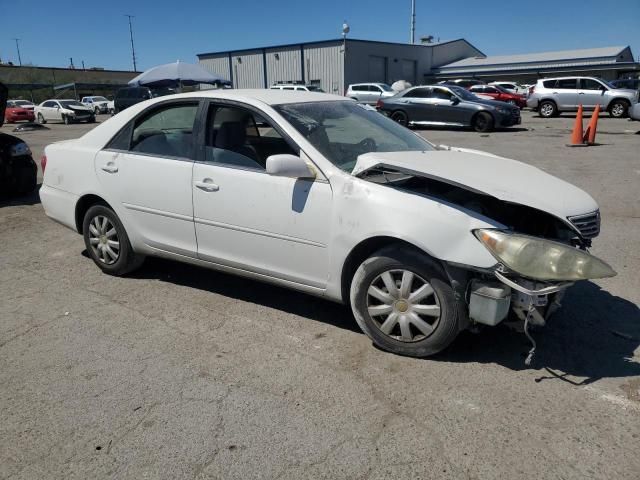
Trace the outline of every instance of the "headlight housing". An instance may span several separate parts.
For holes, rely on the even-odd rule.
[[[605,262],[590,254],[574,247],[557,242],[519,234],[515,234],[493,229],[482,229],[472,232],[495,258],[511,270],[519,274],[532,279],[548,281],[575,281],[579,280],[611,277],[616,275],[615,271]]]
[[[499,113],[504,114],[508,114],[510,113],[510,109],[501,107],[497,107],[496,109]]]
[[[31,151],[27,144],[23,142],[13,145],[10,149],[10,156],[14,157],[26,155],[31,155]]]

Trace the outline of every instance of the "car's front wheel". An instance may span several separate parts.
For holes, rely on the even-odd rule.
[[[86,248],[92,259],[101,270],[111,275],[122,276],[138,268],[145,259],[133,251],[127,234],[120,220],[112,209],[102,204],[97,204],[89,208],[84,216],[83,227],[83,234]]]
[[[399,124],[403,126],[407,127],[409,123],[408,115],[404,112],[399,110],[395,111],[391,114],[390,118]]]
[[[489,132],[493,130],[494,126],[494,120],[492,115],[486,112],[479,112],[474,118],[472,125],[474,129],[478,132]]]
[[[538,109],[540,117],[547,118],[555,117],[558,113],[557,107],[555,103],[551,101],[542,101],[539,105]]]
[[[46,121],[41,113],[38,113],[37,116],[37,122],[40,124],[45,124],[46,122]]]
[[[350,293],[350,299],[353,313],[360,327],[379,348],[398,354],[416,357],[424,357],[438,353],[448,346],[455,338],[459,332],[459,319],[457,302],[453,290],[439,266],[426,256],[416,251],[400,247],[389,247],[376,253],[361,264],[353,277]]]
[[[627,102],[620,100],[615,100],[611,105],[609,109],[610,115],[615,118],[621,118],[626,117],[628,112],[629,106]]]

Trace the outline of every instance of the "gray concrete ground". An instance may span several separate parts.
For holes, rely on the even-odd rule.
[[[483,135],[463,130],[421,130],[433,142],[483,149],[530,163],[588,190],[602,206],[603,230],[592,251],[610,262],[620,274],[614,279],[577,284],[568,294],[563,309],[546,328],[535,333],[540,347],[532,369],[522,364],[529,345],[523,335],[502,326],[475,334],[465,333],[444,353],[428,360],[402,358],[375,349],[344,307],[283,289],[154,258],[128,279],[102,275],[85,254],[81,237],[45,218],[37,195],[0,204],[0,478],[238,478],[383,478],[640,479],[640,283],[637,271],[640,266],[640,135],[640,124],[601,117],[597,148],[566,148],[572,116],[542,120],[525,111],[521,128]],[[79,135],[91,126],[51,125],[50,131],[22,135],[39,157],[45,143]]]

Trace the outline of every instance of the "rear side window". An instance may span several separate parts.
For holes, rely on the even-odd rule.
[[[577,89],[577,79],[558,79],[556,88],[563,89]]]
[[[352,85],[352,90],[355,91],[368,91],[368,86],[364,85],[354,85],[353,87]]]
[[[160,156],[176,157],[194,159],[194,151],[193,127],[198,107],[197,103],[191,104],[173,104],[164,106],[137,120],[133,128],[129,151],[150,154]]]

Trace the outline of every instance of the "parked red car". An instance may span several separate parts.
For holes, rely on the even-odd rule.
[[[12,101],[8,101],[6,107],[4,118],[6,123],[13,123],[19,121],[26,121],[33,122],[35,119],[34,110],[22,107]]]
[[[526,107],[526,98],[522,95],[511,93],[498,86],[492,85],[475,85],[468,88],[471,92],[480,96],[484,96],[491,99],[516,105],[521,108]]]

